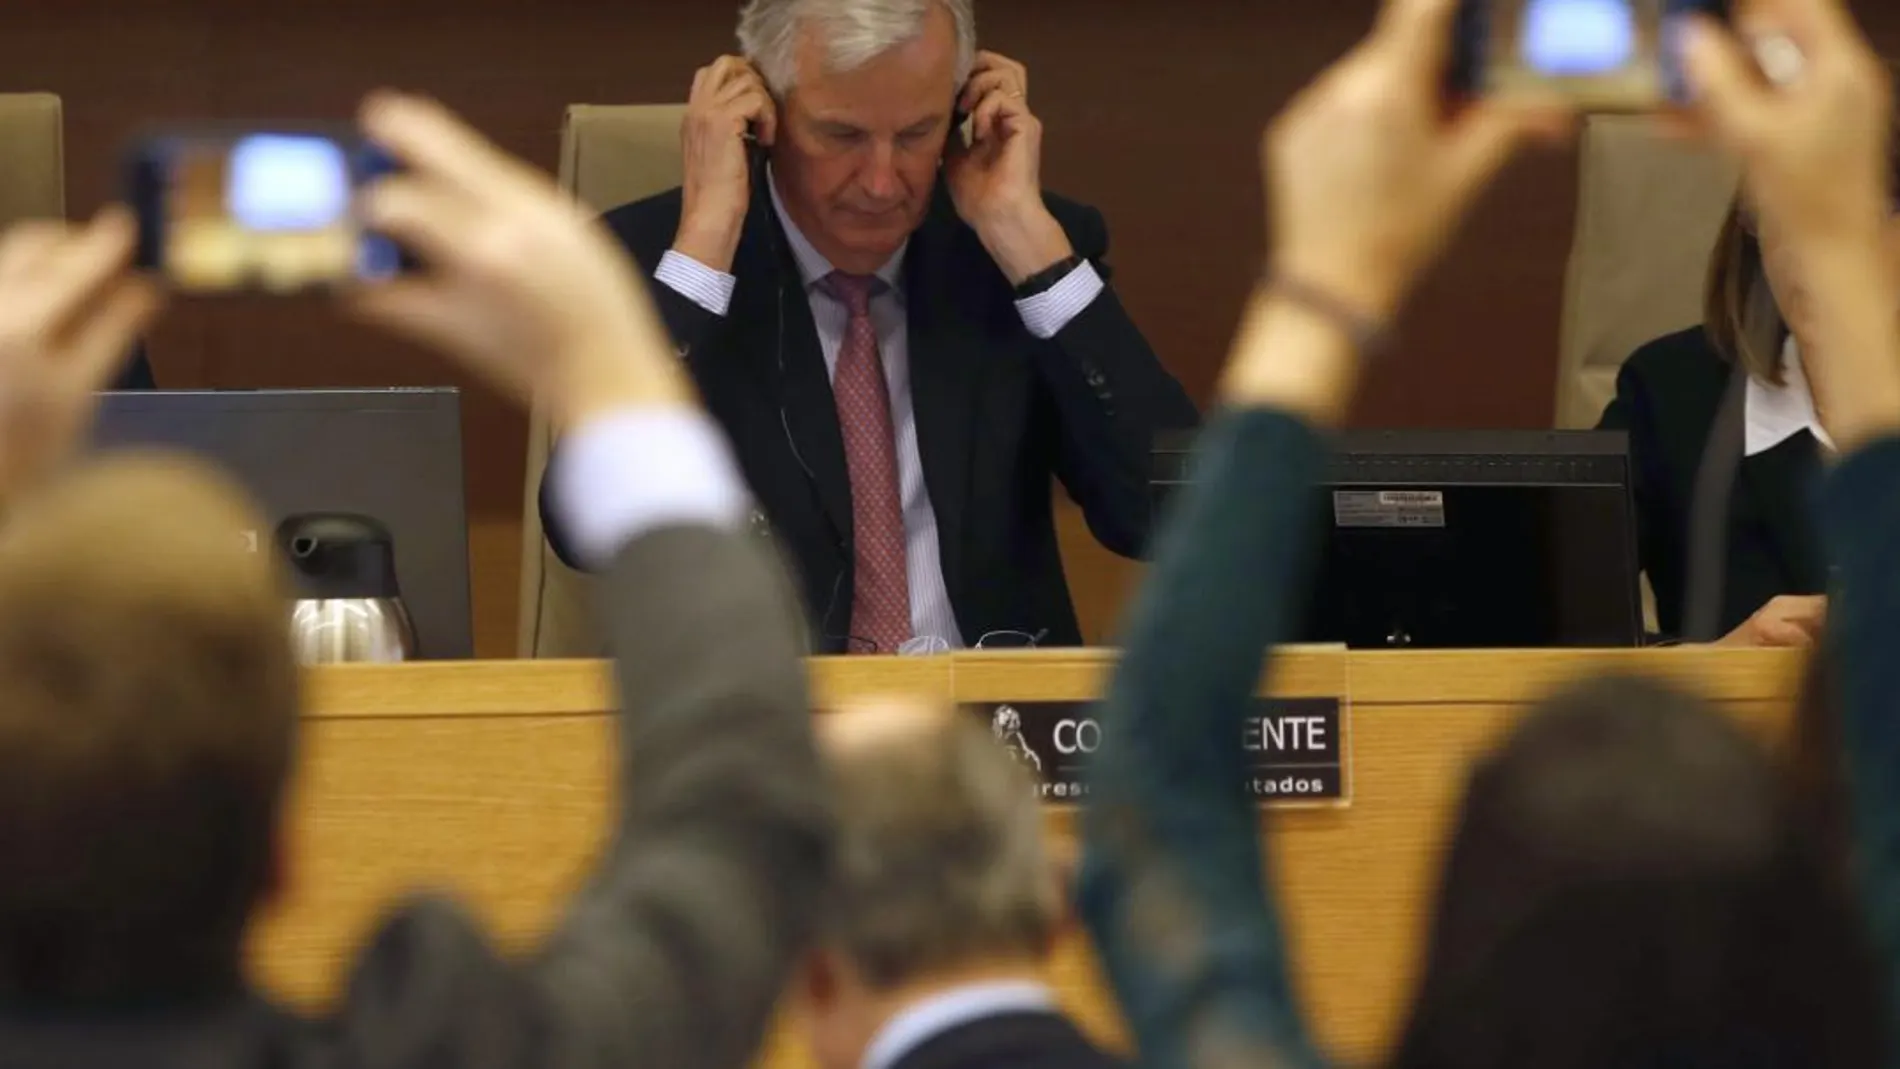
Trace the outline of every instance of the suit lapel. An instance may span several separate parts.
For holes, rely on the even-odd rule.
[[[824,514],[841,543],[849,544],[853,529],[849,477],[833,394],[802,277],[774,212],[763,204],[751,213],[748,261],[735,295],[734,312],[766,339],[764,345],[744,347],[759,361],[758,378],[775,392],[779,413],[800,467],[806,471]]]
[[[955,599],[962,568],[963,527],[966,520],[977,410],[975,401],[982,376],[985,352],[979,332],[982,315],[979,293],[959,274],[956,256],[960,224],[941,190],[925,223],[912,238],[904,267],[910,390],[923,475],[939,531],[940,551],[946,586]]]
[[[1787,578],[1802,590],[1821,590],[1826,577],[1826,563],[1810,517],[1810,499],[1820,468],[1820,446],[1811,434],[1803,433],[1764,452],[1742,459],[1740,476],[1780,558]]]

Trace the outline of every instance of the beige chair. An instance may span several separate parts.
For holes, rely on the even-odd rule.
[[[26,218],[62,218],[65,212],[63,162],[62,111],[60,98],[50,93],[0,94],[0,228]]]
[[[1589,121],[1583,139],[1576,228],[1569,269],[1561,342],[1556,414],[1559,428],[1593,427],[1614,392],[1616,375],[1623,361],[1645,341],[1699,323],[1707,261],[1739,178],[1733,163],[1713,151],[1658,134],[1649,120],[1629,117],[1596,117]]]
[[[1598,116],[1588,121],[1582,141],[1576,228],[1568,272],[1557,388],[1556,420],[1559,428],[1592,428],[1614,394],[1616,376],[1624,360],[1647,340],[1700,323],[1707,263],[1738,182],[1738,169],[1717,152],[1657,133],[1652,122],[1643,118]],[[1652,632],[1657,627],[1653,593],[1645,577],[1642,588],[1645,623]]]
[[[679,132],[685,105],[572,106],[568,109],[564,124],[560,172],[562,186],[595,210],[606,210],[678,186],[683,175]],[[555,435],[544,412],[537,410],[531,420],[524,500],[523,542],[518,656],[546,658],[597,656],[601,651],[588,601],[589,579],[565,567],[547,546],[538,511],[538,488]]]

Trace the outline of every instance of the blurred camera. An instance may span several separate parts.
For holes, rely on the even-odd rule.
[[[1587,112],[1646,112],[1686,102],[1689,94],[1682,61],[1681,30],[1689,16],[1702,14],[1726,18],[1728,0],[1462,0],[1456,25],[1450,88],[1454,96],[1563,100]]]
[[[385,152],[345,131],[263,126],[233,131],[184,131],[163,133],[138,140],[128,156],[127,195],[139,222],[138,266],[161,274],[175,290],[199,293],[243,291],[289,293],[377,281],[402,273],[410,264],[395,243],[362,227],[356,211],[359,190],[396,168]]]

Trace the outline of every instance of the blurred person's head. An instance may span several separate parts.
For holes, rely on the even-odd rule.
[[[1784,382],[1783,345],[1790,336],[1804,344],[1812,328],[1809,292],[1787,243],[1770,220],[1760,215],[1744,191],[1737,194],[1720,231],[1709,265],[1704,292],[1704,328],[1718,351],[1727,360],[1760,381],[1780,386]],[[1890,186],[1896,193],[1895,214],[1890,225],[1890,240],[1896,263],[1900,265],[1900,156],[1896,154]]]
[[[1662,684],[1608,677],[1582,684],[1545,702],[1507,742],[1474,770],[1449,849],[1412,1013],[1394,1063],[1403,1069],[1582,1069],[1606,1066],[1874,1066],[1882,1044],[1880,999],[1865,932],[1822,837],[1815,836],[1767,752],[1727,718]]]
[[[838,711],[820,719],[820,743],[831,773],[839,829],[833,879],[822,912],[818,943],[801,970],[796,993],[806,1035],[821,1069],[855,1069],[881,1026],[911,1003],[968,983],[1038,977],[1067,914],[1063,868],[1047,849],[1033,782],[983,724],[954,709],[892,701]]]
[[[298,682],[287,635],[285,596],[270,556],[244,550],[241,532],[262,530],[262,520],[232,484],[191,462],[164,457],[129,457],[94,463],[21,505],[0,529],[0,1006],[53,1008],[132,1006],[214,999],[238,989],[246,920],[278,881],[277,826],[298,718]]]
[[[779,119],[771,153],[774,179],[788,215],[814,247],[839,270],[869,275],[886,264],[923,220],[930,203],[961,88],[974,63],[976,39],[973,0],[750,0],[741,12],[738,35],[743,55],[756,66],[778,103]]]

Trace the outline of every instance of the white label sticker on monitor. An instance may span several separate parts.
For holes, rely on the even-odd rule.
[[[1395,527],[1440,528],[1445,526],[1444,494],[1440,491],[1404,490],[1338,490],[1333,492],[1333,507],[1336,526],[1352,528],[1391,528]]]

